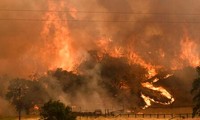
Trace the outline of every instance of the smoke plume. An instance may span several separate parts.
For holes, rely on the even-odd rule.
[[[54,90],[51,88],[46,91],[51,97],[56,96],[59,92],[62,100],[67,104],[74,102],[88,107],[88,109],[95,107],[103,107],[107,106],[103,102],[102,95],[109,103],[118,104],[121,100],[127,105],[138,106],[142,101],[140,97],[143,92],[154,98],[162,91],[154,91],[147,89],[143,89],[141,83],[157,77],[164,71],[165,75],[170,74],[174,75],[165,79],[163,75],[155,85],[162,86],[170,92],[178,102],[175,104],[181,104],[187,101],[191,102],[189,93],[192,81],[196,76],[194,68],[200,64],[200,40],[199,31],[200,27],[199,22],[200,16],[198,12],[200,3],[198,0],[194,1],[170,0],[157,0],[151,1],[139,0],[87,0],[83,1],[79,0],[63,0],[59,1],[51,0],[38,0],[32,1],[23,0],[19,1],[8,0],[0,3],[0,74],[6,74],[13,77],[19,76],[27,78],[30,74],[37,73],[41,75],[46,75],[48,70],[55,71],[58,67],[70,73],[64,73],[71,77],[60,83],[55,83],[54,79],[59,80],[59,76],[55,74],[51,75],[46,78],[42,78],[41,82],[48,81],[50,86],[53,85],[58,86]],[[170,98],[161,96],[154,100],[168,102]],[[66,86],[70,80],[74,86]],[[180,96],[179,92],[185,94],[184,99]],[[97,100],[93,106],[88,104],[94,102],[91,100]],[[72,89],[63,89],[68,87]],[[114,95],[113,91],[117,92]]]

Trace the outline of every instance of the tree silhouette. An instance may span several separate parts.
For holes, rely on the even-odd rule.
[[[26,114],[29,114],[31,108],[32,108],[36,105],[43,104],[48,98],[46,91],[44,91],[44,89],[38,81],[34,81],[23,79],[16,78],[16,79],[11,80],[9,86],[8,85],[8,90],[6,95],[7,101],[8,99],[10,103],[15,106],[16,110],[19,112],[25,110]]]
[[[200,117],[200,66],[196,68],[196,69],[198,73],[198,77],[193,81],[191,93],[192,93],[194,97],[193,98],[194,107],[193,108],[193,117],[196,117],[194,116],[199,115]]]
[[[50,100],[41,107],[40,115],[42,120],[75,120],[76,118],[73,114],[70,107],[65,107],[65,106],[62,102],[58,101],[54,101]]]

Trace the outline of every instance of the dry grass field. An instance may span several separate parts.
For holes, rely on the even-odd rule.
[[[93,117],[78,117],[77,120],[200,120],[200,118],[192,118],[194,119],[190,118],[186,119],[185,117],[185,119],[181,118],[173,118],[175,119],[165,118],[166,119],[162,118],[134,118],[130,117],[132,118],[124,117],[111,117],[113,118],[109,117],[111,118],[107,117],[109,118],[101,117],[95,117],[97,118]],[[22,119],[20,120],[39,120],[39,117],[22,117]],[[0,120],[18,120],[18,118],[16,117],[6,117],[4,118],[0,118]]]
[[[150,108],[142,111],[141,113],[144,113],[144,117],[143,114],[138,114],[136,119],[135,116],[136,115],[124,115],[120,116],[104,117],[77,117],[77,120],[180,120],[184,119],[185,120],[200,120],[200,118],[197,118],[191,119],[191,114],[190,114],[188,119],[186,116],[187,114],[185,113],[192,113],[192,108],[190,107],[183,107],[179,108]],[[21,120],[39,120],[39,116],[23,116]],[[1,117],[0,115],[0,120],[18,120],[18,117]],[[181,115],[185,117],[186,118],[180,118],[179,114],[183,114]],[[174,114],[174,118],[172,119],[171,116],[173,114]],[[151,119],[149,115],[149,114],[151,114]],[[157,117],[157,114],[159,114],[159,117]],[[164,119],[164,115],[165,113],[165,117]]]
[[[162,118],[133,118],[121,117],[111,118],[100,117],[96,118],[77,118],[77,120],[200,120],[200,118],[192,118],[194,119],[190,118],[186,119],[180,118],[173,118],[175,119],[165,118],[166,119]]]

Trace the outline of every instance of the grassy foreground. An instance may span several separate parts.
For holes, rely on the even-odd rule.
[[[28,116],[24,117],[21,117],[21,120],[38,120],[40,118],[37,116]],[[0,120],[18,120],[18,117],[0,117]]]
[[[77,118],[77,120],[156,120],[154,119],[150,119],[136,118],[129,118],[123,117],[111,118],[100,117],[96,118]],[[158,120],[168,120],[166,119],[155,119]]]
[[[112,117],[108,118],[102,117],[78,117],[77,120],[169,120],[169,118],[164,118],[166,119],[162,118],[133,118],[129,117],[131,118],[125,117]],[[21,120],[39,120],[39,117],[37,116],[29,116],[25,117],[22,117]],[[0,120],[18,120],[18,117],[0,117]],[[194,119],[189,118],[187,119],[183,119],[186,120],[199,120],[199,118],[192,118]],[[170,119],[173,120],[184,120],[180,118],[173,118],[175,119]]]

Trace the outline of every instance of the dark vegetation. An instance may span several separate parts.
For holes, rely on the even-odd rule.
[[[6,86],[4,83],[1,89],[0,94],[2,98],[6,98],[12,105],[14,105],[17,111],[22,110],[29,114],[34,107],[36,105],[40,107],[47,102],[50,104],[54,104],[49,99],[55,100],[59,100],[59,96],[67,95],[67,102],[75,105],[80,102],[80,98],[77,96],[82,95],[81,99],[87,99],[95,92],[102,96],[100,98],[104,98],[105,94],[109,97],[112,102],[116,103],[130,109],[140,108],[145,105],[144,100],[140,97],[142,92],[146,95],[153,98],[158,101],[166,102],[169,100],[161,96],[159,92],[148,89],[141,86],[141,82],[148,79],[144,76],[147,74],[147,70],[138,65],[130,64],[126,58],[115,58],[105,54],[101,60],[93,50],[90,59],[84,62],[77,68],[78,74],[76,74],[73,72],[64,70],[61,68],[54,70],[49,71],[44,75],[33,75],[32,77],[24,79],[18,78],[10,79]],[[179,79],[173,76],[166,79],[169,80],[161,80],[167,73],[161,71],[156,77],[160,78],[159,82],[154,84],[157,86],[163,86],[171,91],[170,92],[176,91],[177,88],[184,88],[183,82],[180,82],[180,84],[176,84]],[[192,93],[195,94],[194,100],[197,107],[194,108],[195,114],[198,113],[199,115],[199,108],[200,104],[197,102],[200,101],[199,94],[199,78],[194,81]],[[198,72],[200,71],[198,67]]]
[[[191,91],[194,96],[193,99],[194,106],[193,109],[193,117],[197,115],[200,116],[200,67],[197,67],[198,76],[194,81],[192,85],[192,90]]]
[[[104,97],[104,95],[109,96],[112,102],[120,103],[120,105],[134,107],[138,107],[144,105],[144,101],[140,98],[140,94],[141,88],[140,81],[143,77],[143,76],[147,71],[143,68],[137,65],[129,65],[127,58],[115,58],[105,55],[103,59],[100,61],[95,58],[95,56],[91,57],[91,59],[82,63],[78,68],[79,74],[76,74],[70,71],[66,71],[61,68],[55,69],[57,70],[48,71],[46,75],[36,75],[38,74],[33,75],[29,78],[23,79],[25,78],[16,78],[9,80],[7,87],[4,91],[5,93],[0,96],[7,99],[12,105],[14,105],[17,111],[21,110],[28,114],[31,112],[35,105],[40,107],[50,99],[55,100],[59,100],[59,96],[65,95],[69,96],[67,98],[68,102],[72,104],[76,104],[76,99],[78,102],[78,95],[82,94],[85,100],[95,92],[96,92]]]
[[[42,120],[76,120],[76,117],[72,112],[71,108],[67,106],[67,108],[62,102],[58,101],[54,101],[50,100],[41,107],[40,114]]]
[[[39,105],[44,103],[48,98],[47,94],[45,90],[44,86],[41,85],[39,81],[34,81],[22,79],[20,79],[16,78],[18,79],[13,79],[10,83],[8,87],[8,91],[6,95],[6,97],[15,107],[17,111],[21,110],[25,110],[26,113],[29,114],[31,107],[32,109],[35,105]]]

